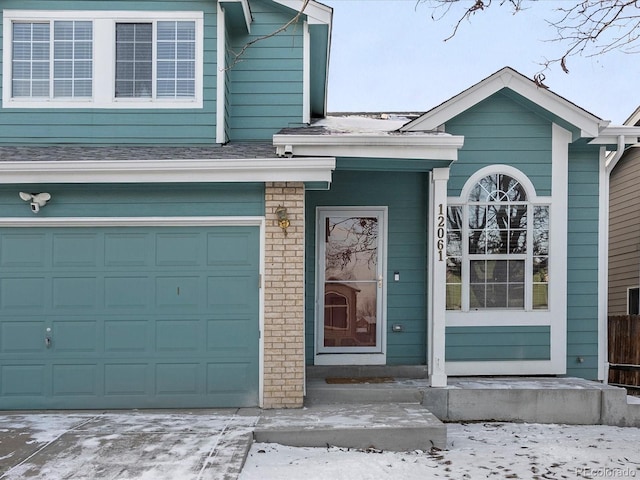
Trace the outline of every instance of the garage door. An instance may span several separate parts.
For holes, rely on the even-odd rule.
[[[137,408],[251,406],[258,405],[259,281],[259,227],[150,227],[138,228],[93,227],[89,228],[0,228],[0,409],[63,408]]]

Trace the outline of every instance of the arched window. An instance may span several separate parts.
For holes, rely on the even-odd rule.
[[[468,189],[464,204],[448,206],[447,269],[447,310],[515,309],[524,310],[548,309],[549,225],[549,205],[536,204],[528,197],[526,188],[516,177],[506,173],[493,173],[483,177]]]

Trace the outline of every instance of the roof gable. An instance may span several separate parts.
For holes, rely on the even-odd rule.
[[[422,115],[400,129],[402,131],[434,131],[451,119],[466,111],[480,102],[500,91],[508,95],[513,94],[514,99],[519,99],[521,103],[535,108],[541,112],[547,112],[547,117],[560,124],[573,127],[574,137],[581,138],[593,138],[598,136],[601,129],[608,123],[549,90],[539,86],[533,81],[509,67],[505,67],[487,78]]]

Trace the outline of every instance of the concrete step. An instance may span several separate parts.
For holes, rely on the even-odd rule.
[[[385,383],[364,383],[330,384],[323,378],[314,378],[307,381],[306,390],[305,405],[348,404],[393,403],[421,403],[423,398],[423,391],[427,384],[427,379],[398,379]]]
[[[372,448],[388,451],[429,450],[433,447],[442,449],[447,446],[446,426],[424,407],[416,403],[382,404],[316,405],[301,409],[281,410],[265,410],[254,430],[254,440],[258,442],[277,443],[290,446],[319,447],[335,446],[345,448],[363,449]]]

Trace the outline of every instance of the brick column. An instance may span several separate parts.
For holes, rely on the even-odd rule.
[[[264,306],[264,408],[294,408],[303,406],[305,364],[304,355],[304,184],[300,182],[279,183],[275,182],[265,184],[265,210],[266,220]],[[286,235],[278,225],[275,212],[279,205],[286,208],[290,222]]]

